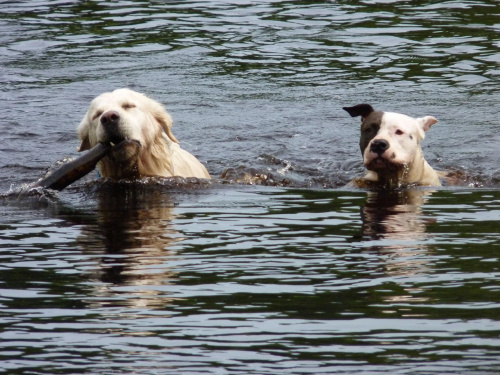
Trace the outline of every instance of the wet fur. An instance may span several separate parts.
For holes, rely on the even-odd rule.
[[[419,118],[414,118],[401,114],[389,112],[375,111],[370,104],[360,104],[355,106],[342,108],[353,117],[361,116],[361,126],[360,147],[363,158],[363,163],[368,170],[364,177],[354,179],[350,184],[359,187],[399,187],[405,185],[440,186],[439,176],[428,164],[424,158],[420,143],[425,138],[425,134],[437,121],[432,115]],[[375,152],[375,144],[381,141],[388,145],[381,151]]]
[[[80,151],[88,150],[99,143],[117,142],[121,139],[130,139],[139,142],[140,146],[138,150],[132,150],[118,154],[112,154],[100,161],[98,167],[103,177],[120,178],[139,178],[149,176],[158,176],[167,177],[176,176],[187,177],[210,178],[206,168],[192,155],[181,148],[172,132],[172,119],[161,104],[140,93],[127,89],[119,89],[112,92],[103,93],[92,101],[86,114],[78,127],[78,134],[81,141]],[[102,124],[102,115],[112,110],[120,116],[118,125],[111,131]]]

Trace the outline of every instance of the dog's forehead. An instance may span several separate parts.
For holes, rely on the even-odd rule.
[[[118,89],[111,92],[107,92],[103,93],[94,99],[91,103],[90,107],[94,109],[100,107],[104,108],[109,107],[116,106],[116,105],[120,106],[127,103],[134,102],[135,104],[139,103],[142,95],[133,91],[126,89]]]
[[[418,125],[416,119],[406,115],[398,113],[390,112],[384,112],[382,118],[381,127],[386,128],[390,128],[395,127],[409,131],[416,130],[418,129]]]
[[[107,92],[101,94],[92,100],[90,106],[90,110],[94,109],[95,110],[101,107],[104,108],[116,103],[116,99],[111,92]]]

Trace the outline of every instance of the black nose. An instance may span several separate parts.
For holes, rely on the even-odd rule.
[[[101,115],[100,121],[103,126],[110,126],[118,124],[120,117],[119,113],[115,111],[107,111]]]
[[[371,151],[380,155],[383,153],[390,147],[389,142],[383,139],[380,139],[372,141],[370,148]]]

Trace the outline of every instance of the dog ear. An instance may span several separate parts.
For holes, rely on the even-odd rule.
[[[352,107],[343,107],[343,110],[347,111],[351,117],[355,117],[360,116],[362,117],[362,121],[371,113],[375,110],[373,108],[371,105],[367,104],[359,104]]]
[[[80,152],[91,149],[92,148],[90,143],[89,136],[89,124],[87,120],[87,114],[83,120],[82,120],[77,129],[78,135],[81,140],[81,144],[79,148],[78,147],[78,152]]]
[[[78,152],[80,152],[91,149],[91,146],[88,137],[83,139],[79,148],[78,147]]]
[[[179,143],[175,136],[173,134],[171,129],[173,124],[173,121],[170,115],[159,102],[154,101],[154,107],[152,112],[155,119],[161,126],[165,132],[169,139],[176,143]]]
[[[431,116],[424,116],[426,117],[418,118],[416,119],[417,123],[418,123],[423,131],[426,132],[430,129],[432,125],[436,124],[438,121],[438,120]]]

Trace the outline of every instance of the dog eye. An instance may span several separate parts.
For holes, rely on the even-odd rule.
[[[398,129],[397,129],[395,133],[397,135],[403,135],[404,133],[402,130]]]
[[[130,103],[126,103],[122,105],[122,108],[126,110],[129,109],[137,107],[134,104]]]
[[[101,116],[103,112],[101,111],[97,111],[99,112],[96,112],[92,118],[92,120],[94,120]]]

